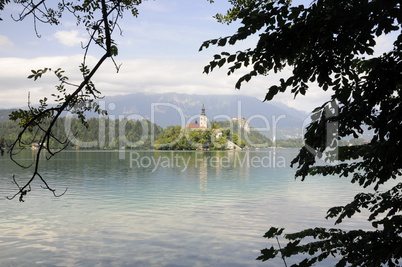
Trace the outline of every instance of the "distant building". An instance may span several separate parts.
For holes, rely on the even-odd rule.
[[[203,104],[200,117],[199,118],[200,123],[198,124],[197,120],[194,121],[196,122],[189,123],[186,128],[186,129],[193,130],[199,130],[204,131],[208,129],[208,119],[205,112],[205,108],[204,104]],[[233,122],[237,122],[241,128],[243,128],[246,132],[250,132],[250,126],[248,122],[245,118],[237,118],[235,117],[231,119]],[[242,148],[233,142],[229,140],[228,140],[226,144],[225,148],[231,150],[242,150]],[[223,135],[222,131],[219,129],[214,129],[213,132],[215,134],[215,138],[218,139],[222,137]],[[209,148],[209,144],[203,144],[201,145],[203,146],[198,149],[206,150]]]
[[[203,103],[202,111],[200,117],[200,128],[205,128],[209,127],[207,125],[207,121],[208,121],[207,117],[205,113],[205,108]]]
[[[195,122],[196,123],[189,123],[186,128],[188,128],[192,130],[197,129],[205,131],[208,127],[208,120],[206,115],[205,110],[204,104],[203,103],[201,114],[199,120],[200,118],[200,123],[198,124],[196,119]]]
[[[189,123],[187,126],[187,128],[194,129],[199,129],[200,127],[198,123]]]
[[[228,141],[226,147],[226,149],[233,150],[242,150],[242,148],[241,147],[237,145],[233,142],[229,140]]]
[[[41,144],[42,143],[32,143],[31,145],[31,149],[34,150],[40,149],[39,148]]]
[[[216,139],[218,139],[222,137],[222,131],[219,129],[215,129],[214,131]]]
[[[241,118],[233,117],[232,120],[233,122],[237,122],[241,128],[243,128],[248,134],[250,131],[250,127],[249,123],[246,118]]]

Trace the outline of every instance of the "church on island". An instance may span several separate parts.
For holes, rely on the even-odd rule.
[[[199,118],[200,123],[198,123],[197,118],[194,123],[189,123],[186,127],[187,129],[194,130],[199,130],[204,131],[208,129],[208,120],[205,112],[205,108],[204,104],[203,104],[200,117]],[[245,131],[249,133],[250,131],[250,126],[248,121],[244,118],[239,118],[233,117],[231,121],[239,123],[240,127],[244,129]],[[242,150],[241,149],[241,148],[230,140],[228,140],[226,145],[226,149]],[[215,134],[215,138],[218,139],[222,137],[222,131],[219,129],[214,129],[213,131]]]
[[[194,123],[189,123],[186,128],[193,130],[197,129],[200,130],[205,131],[208,127],[208,120],[205,111],[205,107],[203,103],[201,114],[199,118],[200,121],[199,125],[197,119],[196,119]],[[241,118],[233,117],[232,120],[233,122],[237,122],[241,128],[242,128],[247,132],[249,133],[250,131],[250,127],[249,123],[246,118]],[[218,131],[222,134],[222,133],[220,130],[216,129]]]
[[[189,123],[186,127],[192,130],[195,129],[199,129],[204,131],[205,130],[208,128],[208,122],[207,117],[205,113],[205,108],[203,103],[202,110],[199,120],[200,118],[200,122],[199,125],[196,119],[195,123]]]

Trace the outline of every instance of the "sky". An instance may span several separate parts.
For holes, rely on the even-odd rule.
[[[122,66],[117,74],[113,61],[109,60],[103,64],[93,79],[96,86],[105,96],[121,95],[141,92],[146,93],[162,93],[171,92],[193,94],[248,95],[263,100],[268,88],[291,72],[286,68],[281,74],[255,78],[248,83],[244,83],[239,91],[235,89],[236,80],[246,71],[241,71],[227,77],[227,68],[224,67],[209,74],[203,73],[203,69],[213,57],[213,55],[225,51],[234,51],[255,46],[256,37],[233,47],[218,48],[214,47],[199,52],[200,45],[207,40],[230,35],[236,32],[238,24],[227,25],[218,23],[213,17],[216,13],[224,13],[229,7],[228,0],[216,0],[212,5],[206,0],[150,0],[142,3],[139,7],[139,15],[136,19],[127,12],[119,23],[123,35],[115,35],[115,39],[118,44],[119,54],[115,59],[116,64]],[[0,108],[26,107],[29,93],[31,103],[35,104],[42,98],[55,92],[56,79],[50,74],[36,81],[26,79],[33,69],[48,67],[53,69],[62,68],[71,81],[79,83],[80,79],[79,66],[82,62],[84,51],[81,47],[81,43],[87,41],[87,34],[83,25],[76,25],[74,18],[67,16],[63,18],[61,25],[55,26],[37,24],[38,38],[35,32],[32,18],[27,18],[21,22],[16,22],[10,17],[18,15],[19,7],[11,4],[1,13],[0,30]],[[279,94],[274,99],[291,107],[308,112],[329,99],[329,94],[312,85],[306,96],[299,96],[295,99],[290,93]],[[101,51],[93,47],[88,56],[89,68],[95,64],[101,55]],[[391,47],[386,37],[378,41],[380,46]],[[300,0],[296,2],[309,2]]]

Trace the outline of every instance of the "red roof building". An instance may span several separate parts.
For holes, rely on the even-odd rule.
[[[200,117],[200,123],[199,125],[196,119],[195,122],[196,123],[189,123],[186,128],[188,128],[192,130],[194,129],[198,129],[204,131],[208,128],[207,121],[207,117],[205,113],[205,108],[203,103],[202,110]]]
[[[187,128],[193,129],[197,129],[200,128],[198,123],[189,123],[187,126]]]

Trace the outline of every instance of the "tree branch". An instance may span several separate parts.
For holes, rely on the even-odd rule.
[[[93,77],[105,60],[113,55],[111,34],[112,30],[109,24],[108,17],[113,11],[117,10],[119,18],[121,10],[119,9],[120,1],[116,3],[109,10],[105,0],[101,0],[101,8],[102,18],[97,25],[97,29],[90,35],[90,39],[85,49],[84,57],[82,66],[83,80],[74,91],[71,95],[66,95],[63,103],[56,107],[50,108],[46,108],[46,97],[39,109],[30,108],[29,112],[19,111],[29,120],[23,124],[22,129],[17,138],[10,148],[10,156],[12,160],[21,166],[13,157],[13,150],[18,146],[22,146],[23,135],[31,128],[37,126],[39,131],[43,133],[39,141],[39,147],[34,160],[34,170],[32,175],[28,181],[22,186],[18,184],[13,176],[14,183],[18,186],[18,191],[12,196],[6,198],[11,200],[20,195],[19,199],[22,203],[27,193],[31,191],[31,183],[37,176],[41,181],[45,185],[41,187],[52,192],[56,198],[65,194],[68,188],[61,194],[56,194],[55,189],[52,189],[39,172],[39,167],[40,155],[44,148],[52,157],[55,153],[50,150],[50,139],[52,138],[61,143],[53,134],[52,130],[63,111],[70,109],[78,104],[85,103],[91,95],[96,99],[99,92],[96,90],[91,81]],[[96,33],[101,34],[101,25],[105,34],[105,38],[104,43],[106,52],[99,60],[90,72],[85,65],[86,57],[90,44],[95,38]],[[19,19],[23,19],[30,14],[34,14],[34,10],[44,3],[44,0],[37,4],[26,14]],[[84,106],[79,107],[75,112],[79,115],[92,108]],[[39,124],[48,117],[50,118],[49,124],[44,127]],[[49,69],[46,69],[38,74],[36,73],[35,79],[39,77]],[[66,82],[60,74],[58,76],[63,85]],[[83,94],[84,90],[87,90],[88,94]],[[84,117],[80,119],[84,123]],[[101,46],[103,44],[94,42]],[[113,21],[116,25],[117,20]]]

